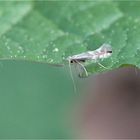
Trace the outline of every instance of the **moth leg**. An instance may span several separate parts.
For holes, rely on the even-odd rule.
[[[99,56],[95,59],[95,63],[97,63],[97,64],[105,69],[109,69],[108,68],[102,65],[99,61]]]
[[[82,77],[82,72],[80,72],[84,69],[81,70],[81,64],[79,67],[79,63],[78,65],[76,61],[75,66],[78,71],[78,76],[81,77]]]
[[[109,69],[108,68],[102,65],[102,64],[98,62],[96,63],[105,69]]]
[[[88,75],[88,73],[84,65],[78,61],[76,61],[83,69],[86,75],[87,77]],[[81,74],[80,75],[81,77]]]

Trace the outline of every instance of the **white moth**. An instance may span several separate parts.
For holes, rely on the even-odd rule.
[[[97,61],[100,59],[102,59],[110,57],[112,54],[112,49],[111,45],[107,44],[104,44],[102,45],[97,49],[93,51],[89,51],[78,54],[76,55],[70,56],[65,60],[68,60],[70,69],[71,77],[73,81],[73,83],[75,83],[74,81],[72,72],[71,67],[71,63],[76,63],[80,65],[83,69],[85,72],[86,76],[88,76],[88,73],[86,69],[82,63],[80,62],[84,62],[90,60],[91,60],[99,64],[101,67],[105,68],[107,67],[105,67]],[[75,90],[76,92],[76,87]]]
[[[75,62],[75,63],[80,62],[85,62],[87,60],[94,60],[95,62],[99,59],[103,59],[111,56],[112,52],[112,48],[111,45],[107,44],[103,44],[101,47],[93,51],[89,51],[79,54],[71,56],[70,56],[66,59],[72,63]]]

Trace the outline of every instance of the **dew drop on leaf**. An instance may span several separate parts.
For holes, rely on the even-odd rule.
[[[47,55],[44,55],[42,56],[44,60],[45,59],[47,58]]]
[[[51,63],[52,61],[53,63],[53,59],[52,59],[47,60]]]
[[[23,47],[19,46],[17,52],[23,54],[24,52],[24,51]]]
[[[58,52],[59,50],[60,49],[57,48],[53,49],[53,52]]]

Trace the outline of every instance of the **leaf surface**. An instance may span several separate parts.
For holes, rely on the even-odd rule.
[[[99,63],[103,65],[105,68],[101,67],[97,62],[91,61],[87,66],[88,71],[92,73],[99,72],[107,71],[116,68],[120,67],[121,65],[128,64],[139,66],[139,62],[140,36],[140,30],[139,7],[138,9],[139,2],[126,2],[104,1],[30,1],[23,2],[13,1],[10,2],[6,1],[2,1],[0,5],[0,59],[3,60],[8,59],[23,60],[47,63],[54,64],[63,64],[65,59],[70,56],[84,52],[90,50],[94,50],[100,47],[103,43],[107,43],[111,45],[113,50],[112,56],[108,58],[103,60],[99,60]]]

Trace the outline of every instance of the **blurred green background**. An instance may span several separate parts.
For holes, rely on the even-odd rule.
[[[75,97],[72,86],[71,81],[68,74],[67,69],[60,67],[56,67],[49,65],[45,64],[33,63],[22,61],[23,62],[17,61],[2,61],[0,67],[0,138],[68,138],[71,134],[69,124],[70,120],[68,116],[70,112],[69,105],[73,102],[71,102]]]

